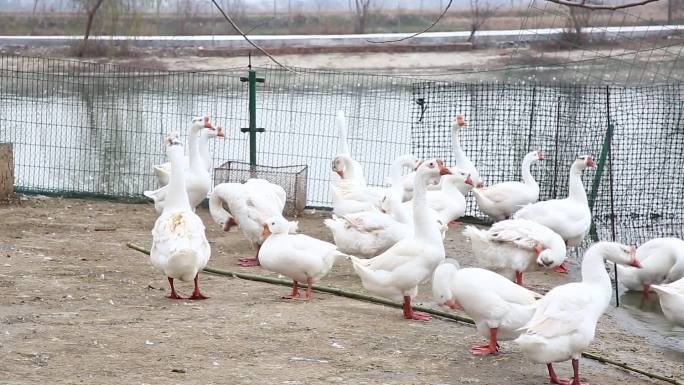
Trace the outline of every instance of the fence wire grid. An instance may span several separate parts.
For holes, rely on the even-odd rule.
[[[307,165],[306,204],[310,207],[331,207],[329,161],[337,152],[336,110],[343,110],[348,117],[351,153],[361,162],[369,185],[382,185],[393,158],[412,152],[419,157],[436,156],[451,161],[450,126],[456,113],[464,113],[471,127],[461,131],[461,143],[488,183],[520,179],[520,160],[527,151],[538,147],[547,157],[532,168],[541,188],[541,200],[566,195],[569,163],[579,154],[590,153],[599,159],[609,122],[614,127],[610,162],[599,179],[594,181],[595,172],[585,172],[584,181],[588,194],[595,190],[594,217],[600,237],[616,225],[623,241],[637,243],[651,236],[682,235],[684,190],[680,172],[684,165],[684,101],[681,84],[625,87],[609,86],[521,84],[472,84],[417,81],[405,77],[298,69],[298,75],[273,67],[255,68],[265,82],[257,85],[257,126],[266,129],[257,136],[257,164],[274,167]],[[63,60],[0,55],[0,142],[14,143],[16,188],[19,192],[110,197],[143,200],[142,191],[157,187],[151,165],[166,162],[162,138],[171,131],[185,136],[191,117],[206,114],[227,131],[226,139],[215,139],[210,146],[214,166],[249,160],[248,136],[239,130],[248,126],[248,84],[240,81],[247,69],[235,69],[210,72],[174,72]],[[484,219],[469,195],[467,215]]]
[[[580,155],[591,154],[598,163],[604,154],[604,171],[587,169],[582,178],[592,208],[593,220],[599,239],[610,239],[614,229],[617,241],[639,243],[651,237],[684,235],[684,181],[680,173],[684,166],[684,95],[682,85],[627,87],[560,85],[465,84],[424,82],[414,84],[412,148],[417,157],[440,157],[452,164],[451,129],[456,113],[464,114],[469,126],[460,130],[461,146],[476,166],[488,185],[511,180],[521,180],[521,161],[526,153],[538,148],[545,156],[545,160],[532,165],[531,172],[540,186],[540,201],[567,197],[570,164]],[[466,215],[486,218],[477,208],[475,200],[469,197]],[[612,128],[612,137],[607,139],[609,124]]]

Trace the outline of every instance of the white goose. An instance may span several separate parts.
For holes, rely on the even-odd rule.
[[[340,215],[333,214],[332,219],[327,219],[323,222],[331,231],[336,245],[345,253],[365,257],[373,257],[383,252],[403,238],[410,235],[413,230],[412,221],[404,210],[393,210],[391,214],[378,211],[373,208]],[[391,179],[395,182],[390,189],[383,189],[385,195],[378,204],[389,202],[397,188],[397,184],[400,179],[404,167],[414,167],[418,164],[416,158],[411,155],[404,155],[396,159],[390,170]],[[341,198],[336,201],[338,212],[345,200]]]
[[[238,225],[244,235],[256,251],[255,258],[241,258],[238,263],[243,266],[255,266],[259,265],[258,257],[260,248],[265,239],[262,225],[267,218],[282,215],[286,200],[284,188],[262,179],[249,179],[244,184],[236,183],[223,183],[214,187],[209,199],[209,205],[210,213],[215,222],[221,226],[224,231],[229,231],[233,225]],[[295,226],[297,222],[292,222]]]
[[[582,261],[582,281],[561,285],[548,292],[540,301],[532,318],[524,327],[525,332],[515,341],[525,353],[535,362],[547,364],[548,371],[551,383],[580,385],[579,376],[579,359],[583,350],[588,347],[594,338],[597,321],[609,305],[612,290],[611,281],[605,268],[605,259],[621,264],[640,265],[635,256],[635,248],[612,242],[598,242],[588,249]],[[572,381],[558,379],[551,363],[565,361],[571,358],[574,374]]]
[[[199,155],[198,144],[197,145],[199,131],[203,128],[214,128],[207,116],[193,119],[188,138],[189,168],[185,174],[186,181],[185,185],[190,204],[193,209],[205,199],[211,187],[211,178]],[[165,186],[153,191],[144,191],[144,195],[154,200],[156,210],[159,215],[162,212],[165,204],[165,200],[169,190]]]
[[[222,138],[225,137],[225,131],[220,127],[214,128],[209,128],[201,130],[198,145],[199,154],[206,169],[211,175],[212,167],[212,160],[209,154],[209,141],[214,138],[218,137]],[[152,166],[160,186],[164,186],[168,184],[170,173],[170,162]],[[189,170],[189,156],[184,157],[185,165],[185,169]],[[189,135],[193,134],[189,131]]]
[[[637,248],[636,255],[641,264],[642,268],[639,269],[618,265],[618,279],[627,289],[635,291],[643,291],[644,297],[648,297],[651,285],[664,283],[665,284],[676,281],[684,276],[684,240],[676,238],[657,238],[648,241]]]
[[[462,115],[458,114],[455,119],[454,124],[451,129],[452,147],[455,165],[450,168],[453,174],[463,172],[469,175],[473,183],[471,184],[462,184],[458,187],[464,197],[474,186],[481,188],[484,184],[477,169],[462,149],[459,136],[461,128],[466,127],[467,123]],[[416,173],[409,173],[403,179],[403,201],[411,200],[413,195],[413,179]],[[428,190],[439,190],[441,187],[441,183],[435,186],[428,186]]]
[[[514,181],[501,183],[486,187],[474,188],[473,193],[477,202],[479,209],[495,221],[507,219],[515,212],[523,206],[537,201],[539,194],[539,186],[530,172],[531,163],[545,159],[540,151],[536,150],[529,153],[523,158],[522,165],[522,176],[523,182],[518,182]]]
[[[427,320],[431,319],[428,315],[413,311],[411,304],[411,298],[417,294],[417,286],[431,277],[434,270],[445,258],[445,252],[441,237],[440,230],[435,224],[436,219],[428,209],[426,197],[426,187],[428,183],[435,183],[440,175],[451,173],[448,169],[443,166],[442,162],[433,159],[425,162],[419,166],[416,174],[414,190],[414,235],[403,239],[379,256],[365,260],[350,256],[354,269],[361,279],[363,286],[371,293],[395,300],[404,300],[403,313],[406,319]]]
[[[525,206],[513,214],[514,219],[528,219],[543,224],[560,235],[565,241],[568,246],[574,246],[579,244],[589,232],[592,220],[586,193],[581,178],[582,172],[588,167],[595,168],[596,164],[591,155],[582,155],[575,160],[570,168],[569,181],[569,196],[564,199],[557,199],[544,201],[531,204]],[[555,270],[559,272],[568,272],[566,267],[562,265]]]
[[[663,285],[652,285],[651,288],[657,292],[663,313],[666,318],[673,323],[681,327],[684,327],[684,278],[683,278],[671,283]]]
[[[498,340],[512,340],[517,338],[521,333],[519,329],[529,321],[534,313],[536,300],[542,296],[514,283],[500,275],[485,269],[475,268],[467,268],[459,269],[458,264],[455,260],[448,259],[435,270],[432,282],[433,298],[441,305],[449,306],[454,309],[461,309],[474,320],[478,331],[483,336],[489,339],[489,344],[474,347],[469,351],[475,355],[486,355],[498,353],[499,349]]]
[[[466,206],[466,201],[462,191],[466,185],[472,187],[473,182],[470,176],[464,172],[452,167],[450,170],[452,174],[441,177],[439,185],[442,187],[438,190],[428,190],[426,194],[429,207],[437,213],[439,220],[453,227],[459,223],[455,221],[465,214]],[[413,205],[411,201],[404,202],[405,208],[411,213]]]
[[[522,219],[499,221],[486,230],[482,230],[472,226],[467,226],[463,233],[466,237],[470,238],[474,255],[478,256],[483,265],[491,270],[502,272],[505,276],[510,276],[509,272],[515,272],[516,283],[523,286],[523,273],[543,269],[551,269],[560,265],[565,260],[567,251],[563,239],[556,233],[547,227],[538,223]]]
[[[171,291],[169,298],[176,299],[182,299],[176,292],[174,286],[174,279],[185,281],[194,280],[194,292],[188,299],[198,300],[208,298],[201,294],[198,283],[198,274],[206,265],[210,257],[210,246],[205,235],[205,228],[201,220],[193,211],[189,203],[186,191],[183,161],[183,145],[177,137],[169,137],[166,141],[167,149],[172,168],[166,201],[163,211],[156,221],[152,231],[153,241],[150,253],[150,259],[152,264],[167,276]]]
[[[292,293],[281,298],[290,299],[300,299],[308,301],[312,298],[312,285],[327,275],[338,257],[346,257],[346,255],[340,252],[335,245],[303,234],[289,234],[293,225],[281,216],[268,218],[263,227],[263,233],[266,238],[259,252],[260,265],[266,269],[288,277],[293,280],[293,286]],[[306,295],[302,298],[298,289],[298,282],[307,282]]]

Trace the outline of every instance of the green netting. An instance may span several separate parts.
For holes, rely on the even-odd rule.
[[[547,159],[532,166],[532,172],[540,186],[540,200],[567,197],[569,166],[579,154],[592,154],[598,162],[603,151],[607,159],[605,171],[597,178],[596,171],[584,171],[583,182],[593,204],[594,223],[600,238],[607,239],[615,227],[619,241],[638,243],[655,236],[684,235],[684,182],[680,173],[684,167],[684,88],[681,84],[649,87],[571,86],[488,84],[469,85],[454,83],[421,82],[414,85],[413,120],[413,152],[419,157],[441,157],[451,163],[452,153],[450,128],[457,113],[464,114],[470,126],[461,130],[461,144],[488,184],[521,179],[521,160],[526,153],[534,149],[542,150]],[[470,196],[466,214],[485,219]],[[605,142],[609,124],[613,129],[612,140]]]
[[[440,156],[451,162],[449,127],[456,112],[465,114],[471,127],[462,131],[462,144],[488,183],[520,179],[520,159],[529,149],[540,148],[548,158],[532,170],[542,186],[541,199],[566,195],[569,163],[581,152],[600,156],[609,122],[613,125],[612,157],[600,179],[594,184],[594,172],[586,172],[584,180],[587,191],[595,191],[595,219],[599,236],[616,226],[626,241],[636,241],[652,235],[682,235],[684,184],[679,173],[684,165],[684,98],[681,84],[633,87],[535,84],[476,84],[423,82],[401,77],[297,69],[298,74],[271,67],[256,69],[266,82],[257,86],[257,126],[267,129],[257,137],[257,163],[269,167],[307,165],[307,206],[329,207],[330,158],[337,152],[336,110],[343,110],[348,117],[352,154],[361,162],[370,185],[382,185],[392,159],[409,151],[419,156]],[[18,191],[141,199],[143,190],[157,187],[151,165],[166,161],[162,141],[166,132],[179,131],[184,137],[190,117],[206,113],[227,130],[227,137],[210,145],[216,167],[231,161],[248,161],[248,137],[239,129],[248,126],[248,85],[240,81],[245,68],[208,72],[174,72],[63,60],[0,55],[0,142],[14,142],[16,185]],[[468,215],[482,217],[469,197]]]

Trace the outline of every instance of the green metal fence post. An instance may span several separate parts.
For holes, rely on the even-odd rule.
[[[248,101],[249,115],[249,127],[245,128],[241,128],[241,132],[249,132],[249,147],[250,159],[249,161],[251,166],[256,166],[257,162],[257,155],[256,132],[265,132],[265,128],[257,128],[256,121],[256,83],[264,83],[265,79],[257,77],[256,71],[251,68],[251,56],[250,54],[250,61],[248,73],[248,77],[240,77],[241,82],[248,82],[249,86],[249,97]]]

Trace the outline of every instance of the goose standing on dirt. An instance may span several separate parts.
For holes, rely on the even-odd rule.
[[[652,285],[651,288],[657,292],[663,314],[671,322],[681,327],[684,327],[684,278],[682,278],[672,283],[661,285]]]
[[[206,197],[211,187],[211,178],[204,163],[199,155],[198,144],[198,134],[202,128],[214,128],[210,122],[209,117],[193,118],[188,138],[189,168],[185,174],[186,179],[185,184],[190,205],[194,210]],[[168,192],[167,186],[165,186],[153,191],[144,191],[144,195],[154,200],[155,205],[155,209],[159,215],[163,210]]]
[[[225,137],[225,131],[220,127],[215,128],[212,127],[201,130],[198,145],[199,154],[206,169],[211,174],[213,164],[212,163],[212,159],[209,153],[209,141],[214,138],[221,138]],[[160,186],[164,186],[168,184],[170,173],[170,162],[152,166]],[[189,170],[189,155],[184,158],[185,162],[185,169]],[[190,131],[188,135],[192,135],[192,131]]]
[[[445,252],[439,227],[435,223],[437,219],[428,208],[426,196],[426,186],[430,183],[437,183],[441,175],[450,174],[450,170],[444,167],[442,160],[427,160],[419,166],[416,173],[413,200],[414,232],[413,236],[403,239],[379,256],[365,260],[350,256],[354,269],[361,279],[363,285],[370,293],[395,300],[404,300],[403,313],[405,318],[419,320],[430,320],[427,314],[414,311],[411,306],[411,300],[417,293],[417,286],[421,283],[430,279],[434,270],[445,258]]]
[[[560,265],[565,260],[567,251],[564,240],[556,233],[547,227],[532,221],[521,219],[499,221],[486,230],[479,229],[474,226],[467,226],[462,233],[471,240],[473,253],[484,267],[501,273],[506,276],[510,276],[514,271],[516,283],[523,286],[523,272],[552,269]]]
[[[461,309],[475,321],[477,331],[486,338],[489,338],[489,344],[472,347],[470,353],[481,356],[498,353],[499,348],[498,340],[514,340],[522,333],[519,329],[530,320],[535,310],[535,303],[540,295],[514,283],[499,274],[488,270],[477,268],[467,268],[459,269],[458,263],[454,260],[448,259],[435,270],[432,282],[433,298],[441,305],[447,306],[453,309]]]
[[[289,234],[293,225],[281,216],[276,216],[267,219],[263,225],[263,234],[265,238],[259,252],[260,265],[266,269],[288,277],[293,280],[292,294],[281,297],[287,299],[299,299],[309,301],[312,297],[312,284],[328,274],[337,258],[347,256],[338,250],[336,246],[332,244],[303,234]],[[307,282],[307,291],[302,299],[298,289],[298,282]]]
[[[183,299],[176,292],[174,286],[174,279],[185,281],[194,280],[194,293],[187,299],[198,300],[209,298],[200,293],[198,281],[198,274],[206,265],[210,257],[210,246],[206,238],[204,226],[201,219],[195,213],[190,205],[186,191],[183,158],[183,146],[177,136],[173,136],[166,139],[167,150],[171,163],[171,173],[167,191],[166,200],[162,213],[156,221],[152,231],[153,241],[150,253],[151,263],[167,276],[171,291],[169,298],[176,299]]]
[[[224,231],[228,232],[236,224],[256,251],[255,257],[249,258],[241,258],[238,263],[242,266],[259,266],[258,256],[260,248],[265,239],[262,225],[268,217],[281,216],[286,203],[286,193],[282,187],[262,179],[247,179],[244,184],[236,183],[222,183],[214,187],[209,199],[209,210],[214,221],[221,226]],[[296,222],[291,222],[294,226],[292,230],[296,230]]]
[[[611,281],[605,268],[605,259],[619,264],[639,266],[634,247],[611,242],[598,242],[590,247],[584,255],[582,263],[582,281],[562,285],[554,288],[543,297],[530,321],[522,328],[526,331],[515,342],[520,346],[521,350],[535,362],[547,364],[550,382],[554,384],[565,384],[580,385],[579,374],[579,359],[583,350],[588,347],[594,338],[597,321],[609,305],[612,291]],[[571,358],[574,374],[573,380],[562,380],[558,378],[551,363],[565,361]]]
[[[525,205],[536,202],[539,196],[539,186],[530,172],[530,167],[533,162],[544,160],[542,153],[536,150],[529,153],[523,158],[522,165],[522,176],[523,182],[512,181],[500,183],[485,187],[474,188],[473,193],[477,202],[479,209],[495,221],[500,221],[505,219],[509,219],[512,214]]]
[[[586,193],[581,179],[582,173],[587,167],[596,168],[596,164],[591,155],[582,155],[575,160],[570,168],[569,181],[569,194],[568,198],[550,200],[529,204],[513,214],[513,219],[528,219],[544,225],[559,234],[565,241],[567,246],[575,246],[581,243],[590,230],[592,220]],[[555,271],[567,274],[567,269],[563,263]]]
[[[636,249],[636,257],[643,268],[636,268],[618,265],[618,279],[627,289],[635,291],[643,291],[644,298],[648,298],[651,285],[658,284],[667,284],[678,280],[684,276],[684,240],[676,238],[658,238],[647,241]]]

